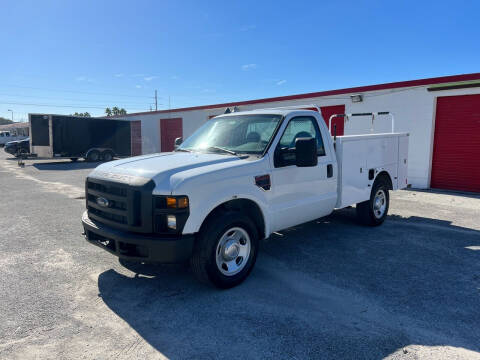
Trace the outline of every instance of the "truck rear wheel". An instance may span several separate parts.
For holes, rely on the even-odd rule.
[[[377,179],[374,183],[371,193],[370,200],[357,204],[356,209],[357,217],[362,224],[372,226],[377,226],[383,223],[388,213],[389,205],[389,185],[382,179]]]
[[[191,259],[191,267],[195,276],[201,281],[205,283],[210,283],[219,288],[231,288],[243,282],[250,273],[255,263],[257,257],[259,236],[256,227],[249,217],[239,212],[232,211],[224,213],[217,218],[209,220],[199,234],[195,244],[194,252]]]

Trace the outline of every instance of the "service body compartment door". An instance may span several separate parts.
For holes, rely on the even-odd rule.
[[[337,138],[336,148],[339,173],[338,182],[338,194],[336,208],[342,208],[364,200],[369,190],[368,186],[367,151],[368,153],[367,143],[363,141],[344,141],[346,138]]]
[[[407,175],[408,169],[408,147],[409,139],[408,135],[399,137],[398,150],[398,154],[397,189],[402,189],[407,187],[408,183]]]

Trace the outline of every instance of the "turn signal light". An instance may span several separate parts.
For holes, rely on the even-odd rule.
[[[188,197],[182,196],[184,197],[167,197],[166,200],[167,208],[179,209],[183,209],[188,207],[189,203],[188,201]]]
[[[177,199],[172,197],[167,197],[167,208],[176,208],[177,206]]]
[[[187,208],[189,205],[188,198],[186,197],[181,197],[177,199],[177,204],[178,208]]]

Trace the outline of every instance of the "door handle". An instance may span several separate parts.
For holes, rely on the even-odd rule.
[[[332,164],[328,164],[327,167],[327,178],[333,177],[333,166]]]

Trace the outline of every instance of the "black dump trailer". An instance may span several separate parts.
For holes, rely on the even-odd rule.
[[[69,158],[73,160],[81,158],[92,161],[108,161],[115,157],[132,156],[131,133],[130,122],[123,120],[44,114],[29,114],[30,123],[31,153],[43,158]]]

